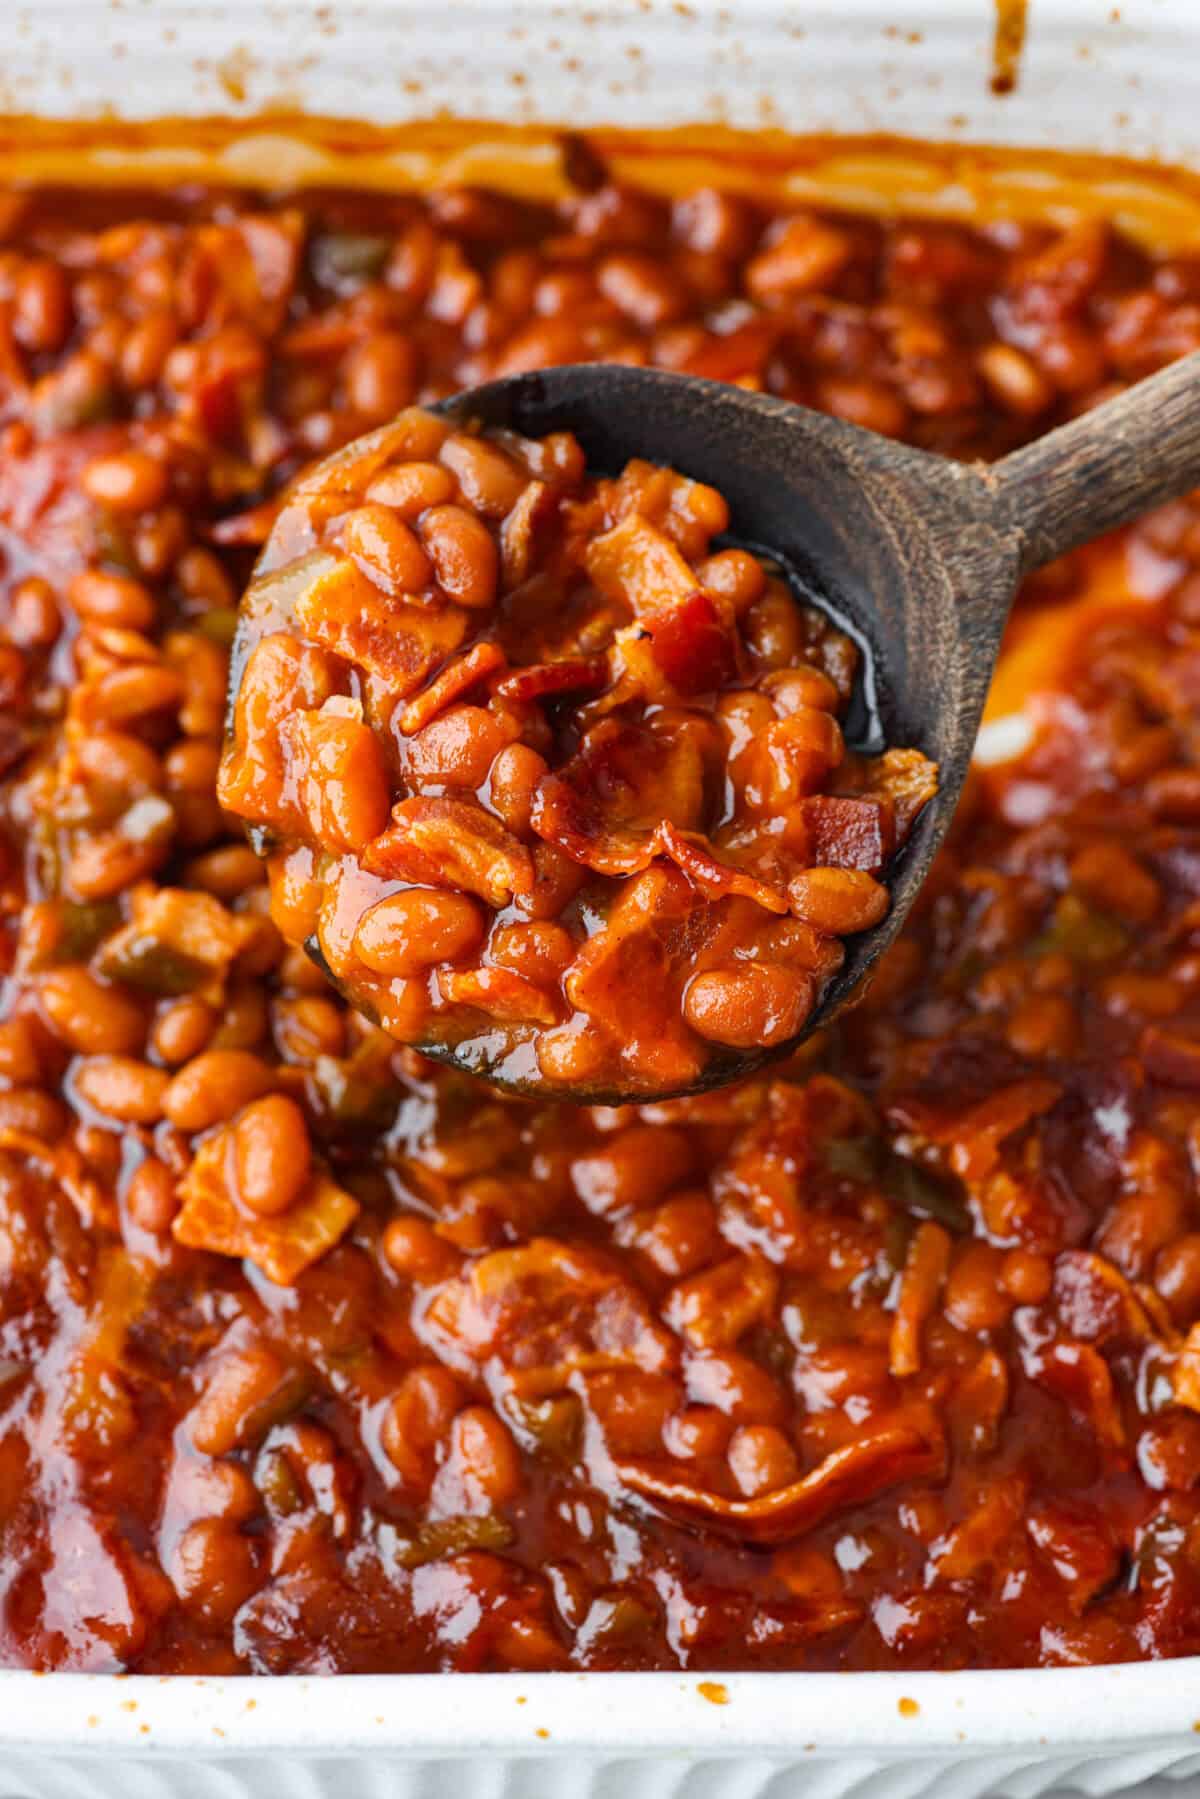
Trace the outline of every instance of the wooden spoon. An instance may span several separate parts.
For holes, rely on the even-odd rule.
[[[778,557],[866,648],[876,743],[918,748],[940,766],[940,789],[884,875],[893,897],[890,913],[875,930],[845,940],[846,959],[800,1036],[829,1024],[898,934],[943,839],[963,788],[1009,608],[1022,577],[1055,558],[1200,484],[1200,350],[998,462],[959,464],[776,398],[715,381],[633,366],[578,365],[509,377],[471,391],[437,408],[454,416],[536,437],[561,429],[575,433],[593,470],[616,472],[633,456],[660,462],[717,488],[729,503],[735,539]],[[737,1072],[724,1063],[718,1079]]]

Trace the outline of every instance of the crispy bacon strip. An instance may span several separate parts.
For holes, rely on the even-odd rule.
[[[571,657],[552,662],[532,664],[518,668],[497,683],[496,692],[504,698],[522,702],[557,696],[569,692],[596,691],[603,687],[608,678],[608,664],[605,656]]]
[[[472,687],[504,666],[506,659],[501,647],[492,641],[480,641],[446,665],[426,688],[415,696],[404,708],[399,719],[400,729],[405,736],[414,735]]]
[[[474,801],[419,797],[404,799],[393,808],[391,826],[367,845],[361,861],[369,873],[439,887],[456,887],[480,896],[495,908],[505,905],[514,895],[529,893],[534,885],[534,865],[526,847]]]
[[[925,1322],[932,1315],[949,1266],[951,1243],[950,1235],[936,1223],[926,1222],[918,1228],[909,1247],[890,1336],[889,1362],[892,1375],[901,1377],[917,1373],[922,1363],[922,1333]]]
[[[661,823],[654,835],[655,847],[671,859],[692,884],[705,898],[713,901],[736,895],[750,899],[766,910],[779,915],[786,914],[789,908],[787,896],[780,890],[719,859],[707,838],[697,833],[681,831],[668,820]]]
[[[678,1479],[650,1464],[629,1461],[616,1463],[616,1474],[625,1488],[679,1520],[710,1527],[760,1545],[777,1545],[811,1531],[836,1513],[866,1503],[891,1486],[920,1475],[938,1473],[943,1463],[943,1448],[909,1426],[895,1426],[833,1451],[805,1477],[772,1493],[748,1500],[725,1498]]]

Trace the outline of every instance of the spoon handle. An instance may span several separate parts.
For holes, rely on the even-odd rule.
[[[1148,509],[1200,486],[1200,351],[1196,351],[1000,461],[986,475],[990,514],[1021,540],[1021,573],[1027,573],[1086,541],[1128,522]]]

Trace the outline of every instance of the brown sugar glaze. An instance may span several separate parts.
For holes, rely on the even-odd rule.
[[[424,1064],[349,1013],[271,925],[261,868],[213,798],[232,610],[284,482],[302,466],[404,407],[517,366],[612,354],[758,384],[953,455],[995,455],[1200,341],[1200,262],[1095,224],[880,222],[701,189],[671,201],[604,182],[554,202],[446,188],[432,195],[46,191],[12,198],[0,258],[4,1011],[0,1026],[0,1659],[10,1666],[163,1672],[1056,1665],[1196,1653],[1200,1610],[1199,787],[1195,741],[1200,620],[1200,508],[1184,501],[1041,575],[1021,598],[978,778],[919,911],[860,1009],[788,1066],[706,1098],[614,1113],[512,1101]]]

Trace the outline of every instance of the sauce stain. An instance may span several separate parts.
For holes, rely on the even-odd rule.
[[[697,1690],[704,1699],[714,1705],[723,1706],[729,1704],[729,1696],[727,1687],[723,1683],[712,1681],[703,1681],[698,1684]]]
[[[919,1703],[908,1697],[901,1697],[898,1702],[898,1712],[902,1717],[911,1718],[918,1716],[920,1711]]]
[[[996,20],[993,44],[993,71],[990,83],[991,91],[998,96],[1012,93],[1016,86],[1022,52],[1024,47],[1028,16],[1028,0],[996,0]]]

